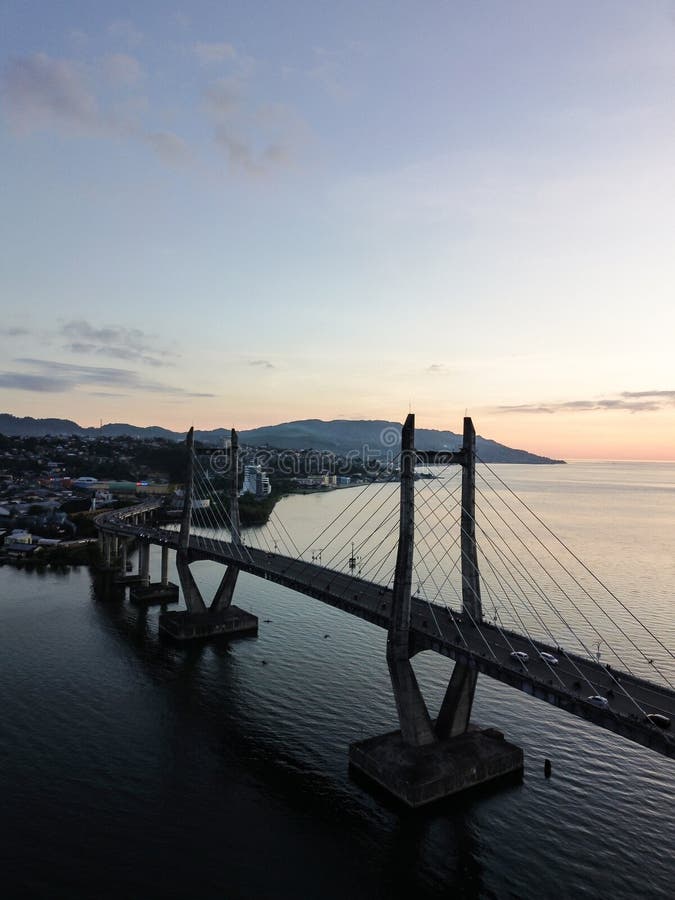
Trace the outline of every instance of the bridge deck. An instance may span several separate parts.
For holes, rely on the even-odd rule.
[[[675,758],[675,691],[546,644],[484,622],[477,625],[452,609],[412,598],[411,647],[413,653],[431,650],[476,668],[482,673],[670,757]],[[210,559],[242,570],[310,596],[385,628],[389,626],[392,593],[389,589],[349,574],[328,569],[310,562],[193,534],[190,538],[190,554],[195,559]],[[124,510],[98,517],[97,526],[111,533],[136,537],[174,549],[178,548],[178,533],[152,526],[127,524],[122,516],[135,510]],[[665,731],[645,719],[648,713],[659,713],[671,719],[671,726]],[[597,708],[587,698],[597,694],[609,698],[609,708]],[[543,651],[551,653],[559,659],[558,665],[550,665],[538,655]],[[522,664],[510,655],[515,651],[527,653],[530,659]]]

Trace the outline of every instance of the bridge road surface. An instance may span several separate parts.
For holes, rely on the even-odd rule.
[[[411,607],[411,653],[430,650],[476,667],[480,672],[675,759],[675,691],[620,671],[597,662],[485,622],[477,625],[467,617],[448,608],[413,596]],[[192,533],[188,544],[195,557],[237,566],[242,570],[318,599],[386,629],[389,625],[392,590],[348,573],[338,572],[306,561]],[[128,525],[123,516],[140,510],[136,508],[99,516],[98,523],[104,530],[123,535],[139,537],[173,549],[178,549],[179,532],[146,525]],[[665,731],[646,719],[647,713],[661,713],[672,721]],[[609,709],[598,708],[587,700],[592,695],[608,696]],[[550,665],[538,655],[543,651],[558,657],[558,665]],[[517,651],[528,653],[528,662],[520,662],[510,655]]]

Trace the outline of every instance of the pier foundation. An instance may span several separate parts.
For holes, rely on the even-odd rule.
[[[142,582],[131,587],[129,597],[131,603],[138,605],[156,605],[170,603],[177,603],[179,600],[179,586],[166,580],[166,583],[160,582],[153,582],[149,584]]]
[[[207,638],[217,636],[235,637],[258,633],[258,617],[234,605],[227,608],[219,611],[209,610],[205,612],[193,613],[186,611],[165,612],[159,616],[159,629],[163,633],[181,641]]]
[[[400,730],[353,743],[349,747],[349,770],[375,784],[408,808],[418,808],[447,798],[474,787],[518,775],[523,769],[523,750],[504,739],[504,735],[496,729],[472,726],[463,734],[421,746],[413,746],[405,742]]]

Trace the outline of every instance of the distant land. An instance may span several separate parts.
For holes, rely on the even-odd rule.
[[[308,419],[252,429],[239,432],[241,442],[255,446],[268,446],[281,449],[305,449],[326,450],[342,455],[355,451],[360,454],[366,450],[374,454],[388,449],[397,451],[400,440],[400,423],[382,420],[331,420]],[[9,414],[0,414],[0,433],[9,436],[43,436],[116,437],[127,436],[139,439],[163,438],[169,440],[179,441],[185,438],[185,432],[176,432],[157,426],[143,427],[120,423],[108,424],[98,427],[85,428],[70,420],[51,418],[19,418]],[[524,450],[510,448],[495,441],[477,435],[476,442],[477,454],[482,461],[489,463],[561,464],[565,461],[534,454]],[[463,437],[452,432],[418,428],[416,432],[416,445],[419,450],[455,450],[461,447]],[[230,429],[218,428],[210,431],[195,431],[195,439],[203,443],[221,446],[230,436]]]

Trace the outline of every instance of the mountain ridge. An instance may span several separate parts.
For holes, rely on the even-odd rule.
[[[376,457],[388,451],[397,451],[400,444],[400,423],[384,420],[338,420],[304,419],[239,431],[240,443],[257,446],[266,445],[279,449],[309,449],[330,451],[340,454],[355,453]],[[97,427],[84,427],[69,419],[19,417],[4,413],[0,415],[0,433],[9,436],[47,436],[110,437],[130,436],[139,439],[163,438],[176,441],[184,439],[185,433],[177,432],[158,426],[136,426],[125,423],[110,423]],[[494,440],[476,436],[477,456],[484,462],[526,463],[533,464],[558,464],[564,461],[509,447]],[[415,430],[418,450],[455,450],[461,447],[462,437],[454,432],[420,428]],[[230,437],[230,429],[217,428],[210,430],[195,430],[195,439],[205,444],[220,445]]]

